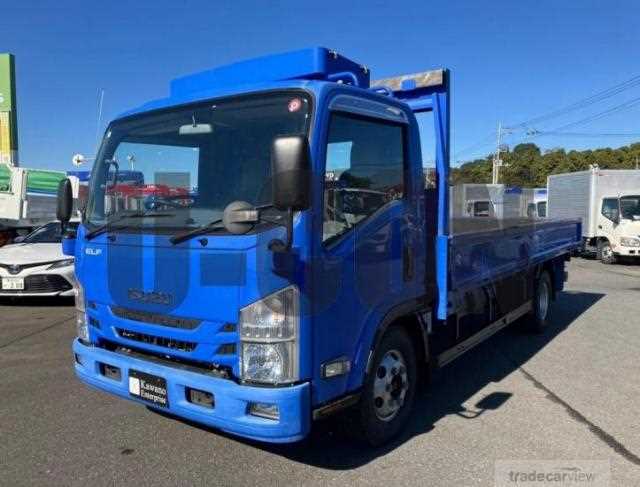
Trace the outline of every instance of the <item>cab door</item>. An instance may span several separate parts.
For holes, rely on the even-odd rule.
[[[342,357],[349,358],[353,368],[351,377],[362,377],[361,371],[354,369],[366,363],[368,352],[363,346],[372,324],[378,324],[386,312],[417,291],[418,275],[416,261],[417,246],[414,235],[418,206],[410,203],[409,151],[407,145],[410,118],[400,110],[388,112],[389,105],[345,95],[336,97],[330,106],[325,144],[324,179],[322,189],[322,214],[317,223],[319,246],[314,273],[315,314],[314,319],[314,347],[318,365]],[[347,375],[329,380],[323,378],[318,369],[316,401],[331,398],[353,387]]]
[[[604,198],[602,201],[601,211],[598,223],[598,233],[609,240],[611,244],[617,244],[615,237],[615,230],[619,221],[619,202],[618,198]]]

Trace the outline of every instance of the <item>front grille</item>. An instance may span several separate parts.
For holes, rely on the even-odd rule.
[[[122,338],[142,343],[149,344],[165,348],[186,352],[191,352],[196,348],[196,343],[178,340],[136,332],[119,328],[116,329],[117,334]]]
[[[235,355],[236,353],[236,344],[234,343],[226,343],[228,344],[223,344],[219,346],[216,352],[216,355]]]
[[[191,330],[196,328],[201,324],[201,320],[168,316],[161,314],[112,306],[111,310],[114,315],[120,318],[129,320],[162,326]]]
[[[143,360],[147,360],[167,366],[204,374],[210,375],[218,378],[231,379],[233,376],[231,367],[217,364],[191,360],[150,351],[137,348],[127,345],[126,347],[120,344],[106,340],[102,340],[96,345],[104,349],[132,357]]]
[[[12,264],[0,263],[0,268],[3,268],[13,275],[16,275],[23,271],[23,270],[35,267],[46,266],[51,265],[57,261],[52,261],[50,262],[27,263],[18,265],[16,264]]]
[[[24,290],[2,290],[3,293],[21,294],[22,293],[45,293],[64,292],[72,289],[71,284],[61,276],[57,275],[31,275],[24,278]]]

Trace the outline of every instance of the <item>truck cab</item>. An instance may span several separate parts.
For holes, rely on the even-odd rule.
[[[525,189],[525,199],[524,201],[527,205],[526,212],[526,216],[530,218],[547,218],[547,188],[534,188],[532,189]]]
[[[600,242],[598,246],[599,256],[604,263],[613,263],[619,257],[640,257],[640,194],[627,194],[626,195],[606,196],[601,201],[600,212],[597,218],[597,224]]]
[[[562,218],[580,218],[582,222],[582,253],[596,255],[604,264],[613,264],[620,258],[640,258],[640,210],[639,206],[640,170],[626,169],[602,169],[593,164],[587,171],[549,175],[547,184],[549,211],[549,217],[553,219]]]
[[[313,413],[360,388],[369,360],[370,351],[385,316],[424,301],[426,233],[417,230],[425,227],[425,198],[418,128],[415,115],[405,102],[389,95],[388,88],[370,89],[368,69],[326,49],[318,48],[246,62],[174,80],[169,98],[150,102],[123,115],[109,125],[93,169],[89,199],[73,249],[77,259],[79,339],[74,344],[78,377],[93,385],[246,436],[272,441],[293,441],[307,434]],[[280,143],[284,157],[295,142],[303,144],[295,157],[304,159],[305,204],[284,208],[276,203],[274,178],[286,180],[286,173],[274,174],[273,154]],[[440,70],[435,88],[422,82],[428,90],[446,93],[447,73]],[[117,176],[123,165],[141,174],[127,189],[127,179]],[[130,200],[141,198],[141,179],[154,203],[142,208]],[[237,207],[256,214],[252,221],[229,217]],[[414,90],[426,89],[410,79]],[[151,194],[153,187],[172,188]],[[167,395],[154,394],[164,385]]]

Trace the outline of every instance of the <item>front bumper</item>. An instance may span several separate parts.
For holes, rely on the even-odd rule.
[[[309,383],[279,388],[257,387],[238,384],[232,381],[213,377],[195,372],[175,368],[105,350],[100,348],[83,345],[77,338],[73,343],[73,350],[76,356],[75,369],[77,376],[88,385],[133,401],[141,403],[192,421],[214,427],[233,434],[256,440],[277,443],[293,442],[304,438],[309,431],[311,414],[310,403],[310,388]],[[130,395],[128,388],[128,378],[130,369],[162,377],[166,380],[169,408],[159,408]],[[250,402],[277,404],[280,412],[279,420],[266,419],[247,414]],[[193,388],[212,393],[215,401],[215,408],[207,408],[187,401],[185,388]],[[102,375],[100,364],[106,364],[120,369],[120,381]]]
[[[74,296],[74,289],[76,282],[73,265],[64,268],[48,270],[47,268],[50,264],[44,267],[36,267],[24,270],[20,273],[16,274],[11,274],[4,269],[0,267],[0,278],[22,278],[25,282],[25,290],[11,291],[0,289],[0,297],[51,297],[55,296],[68,297]]]
[[[74,291],[72,288],[71,290],[50,292],[36,292],[22,291],[12,292],[0,291],[0,297],[13,297],[17,298],[40,297],[74,297]]]
[[[626,257],[640,257],[640,247],[630,247],[619,245],[612,249],[615,255]]]

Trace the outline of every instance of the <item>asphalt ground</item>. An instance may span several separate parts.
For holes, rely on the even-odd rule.
[[[569,264],[570,280],[552,309],[552,326],[543,335],[530,335],[514,327],[508,328],[435,374],[429,387],[419,395],[407,433],[386,448],[368,449],[350,439],[348,422],[331,420],[316,424],[308,440],[290,445],[263,445],[154,413],[141,406],[84,387],[74,376],[70,346],[74,333],[72,302],[54,300],[0,301],[0,485],[31,485],[304,485],[418,485],[445,486],[494,485],[494,467],[496,460],[600,460],[610,462],[611,486],[640,486],[640,265],[605,266],[592,260],[575,259]]]

